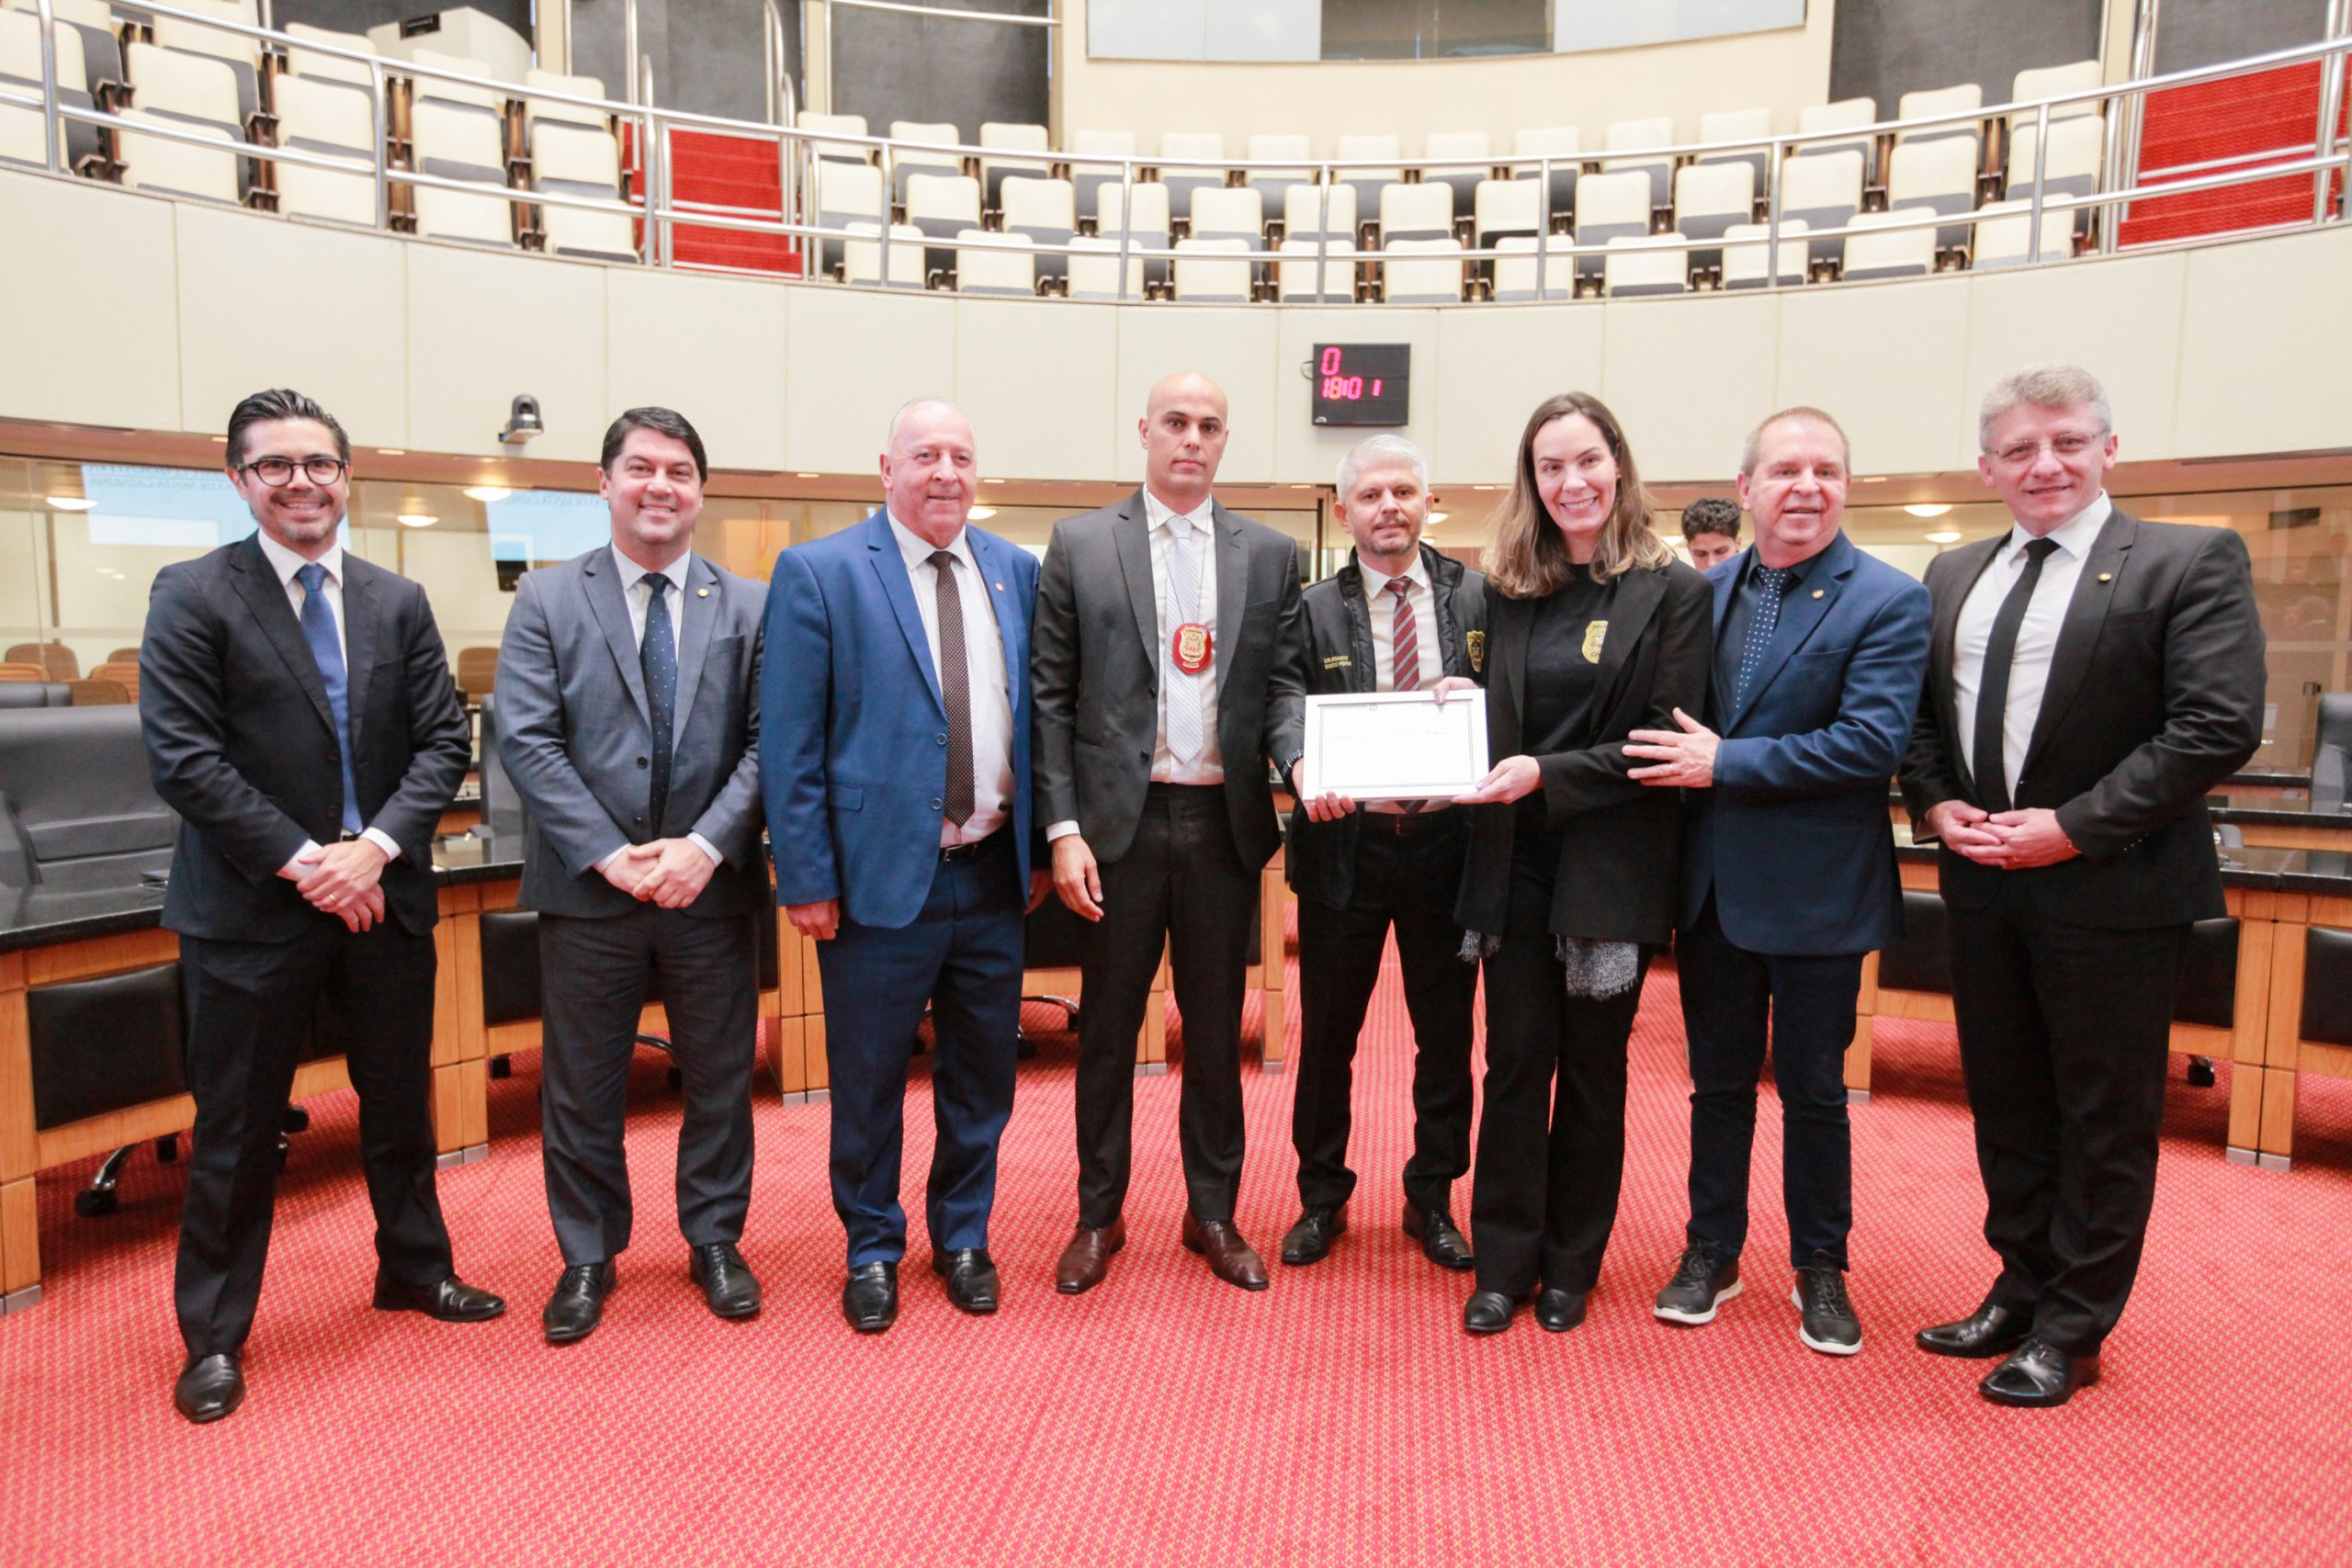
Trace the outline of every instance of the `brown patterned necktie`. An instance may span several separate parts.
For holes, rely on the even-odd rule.
[[[955,578],[957,558],[948,550],[936,550],[929,558],[935,573],[940,685],[947,719],[947,778],[944,811],[948,821],[961,828],[975,811],[975,771],[968,670],[961,599]]]
[[[1419,660],[1416,615],[1408,594],[1408,584],[1405,577],[1392,578],[1386,586],[1391,598],[1391,688],[1399,694],[1419,690]],[[1426,801],[1409,800],[1401,803],[1406,815],[1417,814],[1426,807]]]

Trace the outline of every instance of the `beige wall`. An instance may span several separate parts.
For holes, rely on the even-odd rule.
[[[1141,151],[1154,151],[1162,130],[1222,130],[1230,156],[1241,156],[1250,133],[1308,133],[1317,152],[1329,154],[1337,133],[1394,130],[1403,138],[1406,157],[1417,155],[1429,130],[1487,130],[1502,151],[1516,129],[1577,125],[1588,148],[1598,147],[1610,121],[1655,117],[1662,105],[1674,107],[1679,138],[1695,141],[1702,109],[1770,107],[1775,130],[1794,131],[1797,109],[1826,100],[1834,0],[1812,0],[1804,27],[1729,38],[1586,53],[1469,60],[1258,64],[1097,61],[1086,57],[1086,7],[1081,0],[1066,7],[1056,83],[1058,145],[1072,129],[1134,130]]]
[[[1583,387],[1618,407],[1650,479],[1724,482],[1755,419],[1791,401],[1821,402],[1847,423],[1865,473],[1948,472],[1973,465],[1973,405],[1991,380],[2029,359],[2075,357],[2108,380],[2128,456],[2139,459],[2341,448],[2352,428],[2352,312],[2342,308],[2352,227],[2035,269],[1758,294],[1506,306],[1227,308],[975,299],[692,277],[340,232],[37,176],[0,173],[0,223],[38,242],[0,247],[8,333],[0,360],[0,417],[214,433],[242,390],[290,383],[320,394],[362,445],[488,455],[514,392],[540,397],[549,427],[531,457],[592,459],[610,414],[631,402],[671,401],[699,423],[719,468],[869,475],[890,412],[910,395],[945,393],[973,413],[986,473],[1007,479],[1139,479],[1136,421],[1150,382],[1180,367],[1205,369],[1228,389],[1234,426],[1225,473],[1231,482],[1328,484],[1347,435],[1310,425],[1304,367],[1317,341],[1405,342],[1415,348],[1408,434],[1430,451],[1434,478],[1454,486],[1503,481],[1524,414],[1544,394]]]

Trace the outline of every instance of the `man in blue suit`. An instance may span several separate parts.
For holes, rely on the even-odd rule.
[[[1669,1323],[1705,1324],[1739,1288],[1758,1077],[1769,1045],[1784,1124],[1783,1186],[1802,1342],[1820,1353],[1849,1356],[1861,1348],[1860,1327],[1843,1282],[1851,1218],[1850,1141],[1841,1062],[1852,1038],[1863,957],[1902,933],[1901,897],[1887,808],[1889,781],[1907,744],[1928,656],[1931,613],[1923,585],[1860,551],[1841,532],[1850,454],[1842,428],[1821,410],[1797,407],[1771,415],[1748,437],[1736,489],[1757,528],[1752,547],[1713,570],[1717,660],[1702,724],[1678,711],[1679,732],[1634,730],[1628,754],[1650,761],[1631,777],[1689,791],[1677,963],[1693,1083],[1688,1246],[1653,1312]]]
[[[978,485],[972,429],[950,403],[919,399],[894,416],[880,467],[888,505],[853,528],[779,555],[765,614],[770,649],[762,688],[761,772],[779,898],[795,928],[818,942],[831,1080],[831,1187],[849,1245],[843,1314],[859,1333],[880,1333],[895,1322],[907,1221],[899,1199],[907,1066],[926,1007],[933,1017],[933,1077],[936,1139],[925,1201],[933,1266],[956,1307],[977,1315],[996,1311],[1001,1281],[987,1249],[999,1141],[1012,1104],[1025,913],[1051,886],[1032,859],[1029,632],[1039,568],[1033,556],[966,523]]]

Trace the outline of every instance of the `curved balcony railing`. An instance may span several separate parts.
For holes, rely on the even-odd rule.
[[[1203,172],[1241,185],[1253,172],[1305,178],[1326,194],[1312,259],[1320,299],[1325,279],[1401,254],[1331,242],[1328,194],[1354,171],[1398,171],[1408,184],[1429,173],[1486,168],[1499,177],[1534,175],[1540,212],[1532,250],[1465,245],[1409,259],[1532,262],[1536,299],[1558,298],[1554,264],[1617,254],[1762,246],[1762,289],[1783,288],[1782,245],[1929,229],[1973,228],[1987,219],[2027,220],[2026,265],[2070,259],[2043,252],[2045,215],[2093,212],[2096,252],[2113,252],[2121,216],[2132,203],[2307,175],[2314,188],[2310,220],[2230,231],[2226,238],[2344,222],[2352,205],[2352,142],[2338,132],[2352,34],[2206,67],[1951,113],[1741,140],[1543,156],[1264,160],[1100,154],[909,141],[700,114],[650,104],[650,61],[636,61],[639,102],[591,97],[397,60],[143,0],[140,11],[248,39],[257,58],[300,52],[343,60],[366,70],[373,129],[371,159],[342,158],[207,132],[60,100],[54,17],[50,0],[35,0],[42,48],[39,96],[0,89],[0,104],[41,113],[47,170],[60,175],[68,121],[195,145],[267,164],[286,164],[372,177],[377,226],[393,229],[395,188],[423,187],[630,218],[641,226],[638,255],[645,266],[672,266],[679,226],[782,237],[808,252],[825,241],[876,245],[876,287],[888,283],[893,245],[1116,259],[1116,298],[1129,299],[1131,262],[1196,260],[1246,261],[1256,270],[1309,262],[1306,252],[1191,252],[1135,243],[1133,189],[1170,172]],[[612,199],[435,176],[390,156],[393,93],[432,81],[493,94],[512,106],[526,101],[594,112],[632,135],[642,174],[632,194]],[[1982,130],[1985,148],[2030,123],[2035,161],[2023,209],[1870,215],[1872,221],[1781,233],[1783,180],[1788,162],[1810,146],[1865,142],[1883,155],[1900,140],[1925,132]],[[984,161],[1103,174],[1115,170],[1122,214],[1117,245],[895,237],[898,163],[912,152],[969,171]],[[1603,245],[1555,232],[1552,173],[1762,154],[1761,233],[1733,240],[1663,233]],[[2141,177],[2135,135],[2148,94],[2313,62],[2321,66],[2320,116],[2308,144],[2163,170],[2154,184]],[[675,197],[672,139],[680,131],[774,141],[780,164],[782,203],[777,213]],[[820,150],[865,149],[878,168],[885,211],[827,227],[814,211]],[[2096,190],[2086,195],[2052,194],[2046,169],[2052,122],[2088,107],[2105,122]],[[769,17],[763,37],[772,73],[771,112],[793,120],[791,84],[781,76],[781,26]],[[2166,248],[2226,237],[2213,234],[2133,249]],[[1997,182],[2006,172],[1983,159],[1979,178]]]

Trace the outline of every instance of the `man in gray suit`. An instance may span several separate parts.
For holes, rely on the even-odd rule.
[[[1058,895],[1084,921],[1077,1110],[1080,1173],[1079,1226],[1057,1268],[1057,1290],[1073,1295],[1098,1284],[1125,1236],[1121,1213],[1129,1177],[1134,1044],[1164,943],[1185,1025],[1180,1138],[1190,1200],[1181,1236],[1223,1280],[1250,1291],[1267,1288],[1265,1266],[1232,1224],[1245,1145],[1238,1049],[1250,920],[1259,874],[1280,842],[1266,770],[1270,759],[1287,773],[1302,750],[1304,694],[1296,667],[1304,627],[1296,547],[1287,537],[1217,505],[1210,491],[1228,435],[1227,398],[1205,376],[1180,373],[1155,386],[1139,426],[1147,469],[1145,487],[1119,503],[1057,524],[1044,561],[1032,641],[1036,792]]]
[[[768,895],[757,771],[757,704],[764,590],[691,552],[707,462],[700,437],[684,418],[663,408],[633,408],[616,420],[605,436],[600,490],[611,511],[612,545],[523,577],[505,632],[497,677],[502,755],[530,815],[521,902],[538,911],[543,985],[543,1155],[549,1206],[566,1267],[542,1317],[549,1343],[578,1341],[596,1327],[633,1220],[622,1142],[628,1075],[649,979],[658,975],[685,1099],[676,1178],[681,1227],[691,1251],[689,1275],[719,1317],[748,1317],[760,1310],[760,1286],[738,1251],[753,1163],[749,1086],[756,1047],[758,903]]]

